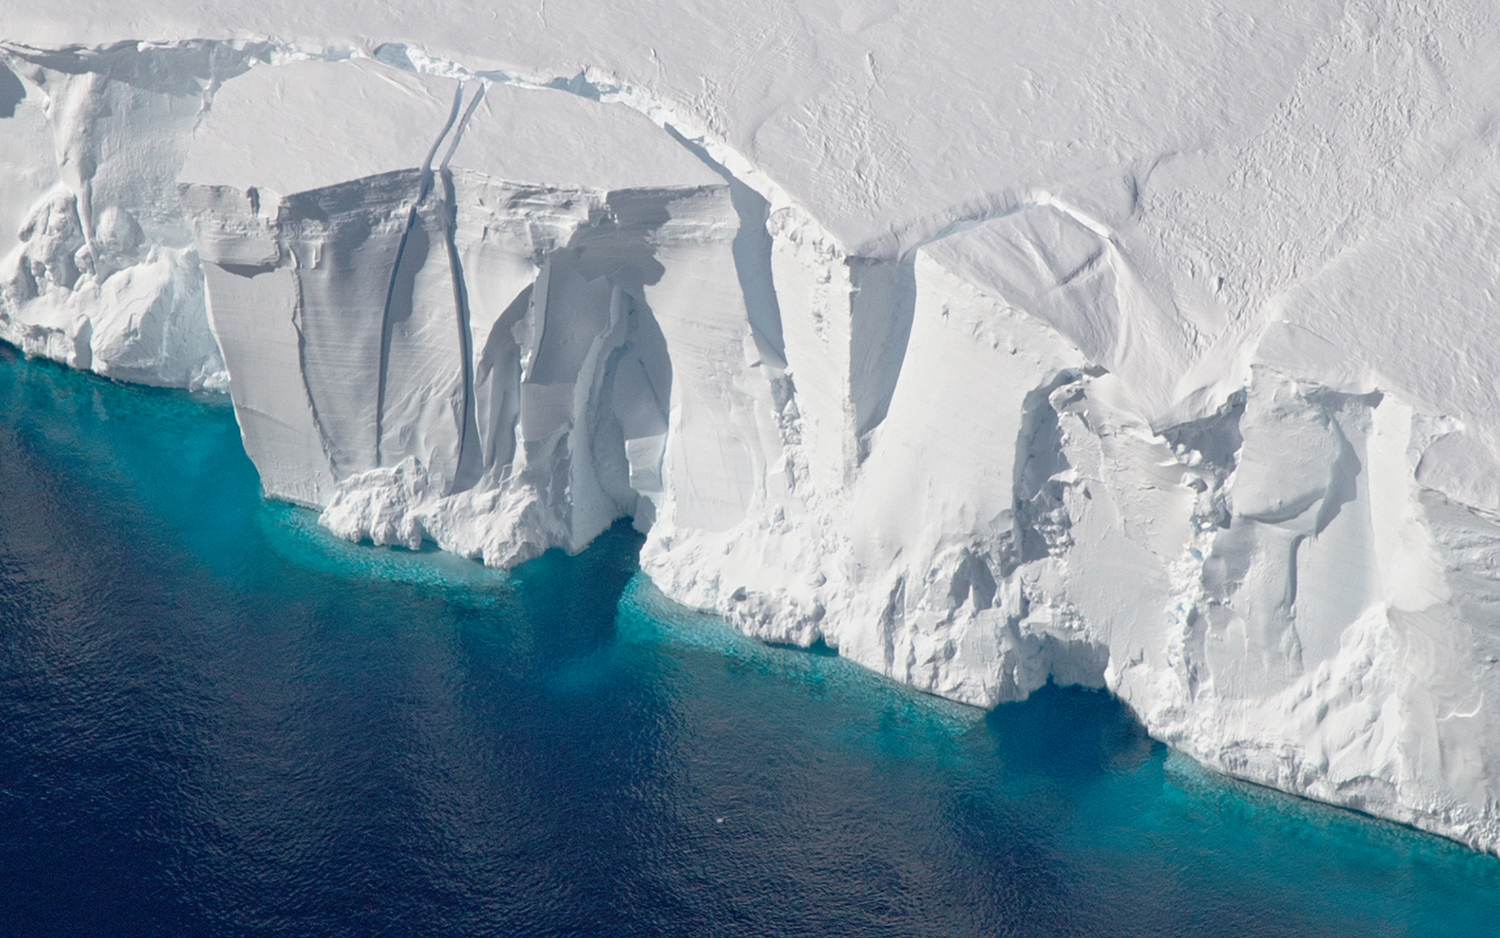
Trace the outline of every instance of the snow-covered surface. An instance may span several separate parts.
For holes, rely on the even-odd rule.
[[[815,642],[917,687],[981,705],[1024,696],[1047,679],[1108,685],[1164,740],[1227,772],[1500,850],[1500,729],[1485,706],[1500,690],[1500,89],[1500,15],[1483,3],[935,3],[916,0],[472,4],[260,3],[244,9],[70,2],[26,7],[0,0],[0,237],[0,336],[36,353],[132,381],[230,388],[248,449],[270,494],[324,507],[324,523],[347,537],[441,546],[503,566],[553,546],[577,549],[622,514],[649,531],[641,563],[667,593],[772,641]]]

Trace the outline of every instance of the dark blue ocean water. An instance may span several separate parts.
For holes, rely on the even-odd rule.
[[[621,525],[577,558],[551,553],[507,576],[436,552],[411,553],[345,544],[323,535],[309,512],[263,501],[225,402],[125,386],[23,360],[0,346],[0,934],[23,936],[204,935],[949,936],[1487,936],[1500,934],[1500,862],[1415,832],[1231,782],[1206,773],[1147,738],[1125,710],[1102,693],[1050,687],[1027,702],[983,713],[908,692],[833,657],[767,647],[662,601],[634,567],[638,538]]]

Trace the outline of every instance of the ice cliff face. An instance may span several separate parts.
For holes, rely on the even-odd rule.
[[[394,44],[341,48],[222,41],[53,49],[6,45],[0,80],[0,230],[17,235],[0,266],[0,336],[34,353],[128,380],[230,389],[246,446],[270,495],[322,508],[324,523],[344,537],[415,546],[423,540],[504,567],[556,546],[576,551],[619,516],[648,532],[641,564],[666,593],[768,640],[828,644],[858,662],[927,691],[982,705],[1023,697],[1049,679],[1111,687],[1160,739],[1237,776],[1421,826],[1490,850],[1500,849],[1500,730],[1484,703],[1500,689],[1500,370],[1493,358],[1500,178],[1483,169],[1493,144],[1465,90],[1420,91],[1428,61],[1459,75],[1457,46],[1410,46],[1407,123],[1392,117],[1339,154],[1307,101],[1376,102],[1362,75],[1392,73],[1377,26],[1308,14],[1279,50],[1312,55],[1292,105],[1274,111],[1282,77],[1267,77],[1221,113],[1229,124],[1275,111],[1261,135],[1164,149],[1159,131],[1116,135],[1111,146],[1158,148],[1150,164],[1061,174],[1059,185],[1017,184],[933,217],[924,204],[873,234],[852,218],[895,213],[876,183],[888,173],[826,146],[816,167],[836,192],[827,209],[770,178],[781,156],[736,141],[712,94],[673,105],[621,81],[527,79]],[[1318,189],[1352,193],[1342,216],[1295,197]],[[1333,176],[1302,141],[1318,141],[1364,177]],[[1303,175],[1254,177],[1299,152]]]
[[[267,56],[267,47],[234,43],[187,43],[146,51],[134,45],[58,52],[7,47],[0,71],[0,166],[5,170],[0,193],[0,229],[11,242],[0,268],[0,337],[27,351],[123,380],[178,386],[224,388],[225,377],[219,353],[204,316],[203,278],[174,184],[195,128],[221,82]]]
[[[646,528],[662,507],[691,518],[724,500],[715,481],[701,497],[665,497],[667,465],[714,463],[716,436],[668,429],[674,391],[709,403],[708,423],[733,419],[729,409],[756,410],[743,375],[748,319],[731,255],[737,220],[725,181],[638,113],[561,94],[432,78],[354,60],[258,69],[226,88],[188,156],[181,192],[205,266],[213,327],[222,345],[245,438],[270,494],[327,508],[324,521],[341,535],[415,547],[426,537],[493,565],[510,565],[556,545],[578,551],[619,516],[632,515]],[[266,102],[316,118],[316,124],[283,123],[267,134]]]

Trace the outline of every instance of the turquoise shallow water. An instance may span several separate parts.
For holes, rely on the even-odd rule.
[[[308,511],[263,501],[225,401],[125,387],[0,351],[0,935],[878,935],[1487,936],[1500,934],[1500,862],[1426,835],[1215,777],[1148,739],[1124,709],[1101,692],[1053,688],[988,714],[910,692],[833,657],[765,646],[663,600],[634,568],[639,539],[622,524],[577,558],[551,553],[507,575],[440,553],[377,549],[328,538]]]

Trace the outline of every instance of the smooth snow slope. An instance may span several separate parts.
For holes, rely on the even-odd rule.
[[[265,3],[242,13],[72,3],[3,11],[6,72],[0,72],[0,221],[19,234],[0,269],[0,334],[31,351],[131,380],[231,387],[248,449],[270,494],[326,507],[324,521],[345,536],[441,546],[505,565],[557,544],[574,550],[622,513],[650,531],[641,563],[666,592],[771,640],[816,641],[919,688],[981,704],[1023,696],[1048,679],[1110,685],[1159,737],[1228,772],[1500,849],[1500,731],[1484,706],[1500,688],[1500,344],[1497,340],[1500,16],[1484,4],[854,3],[544,3],[501,6]]]

